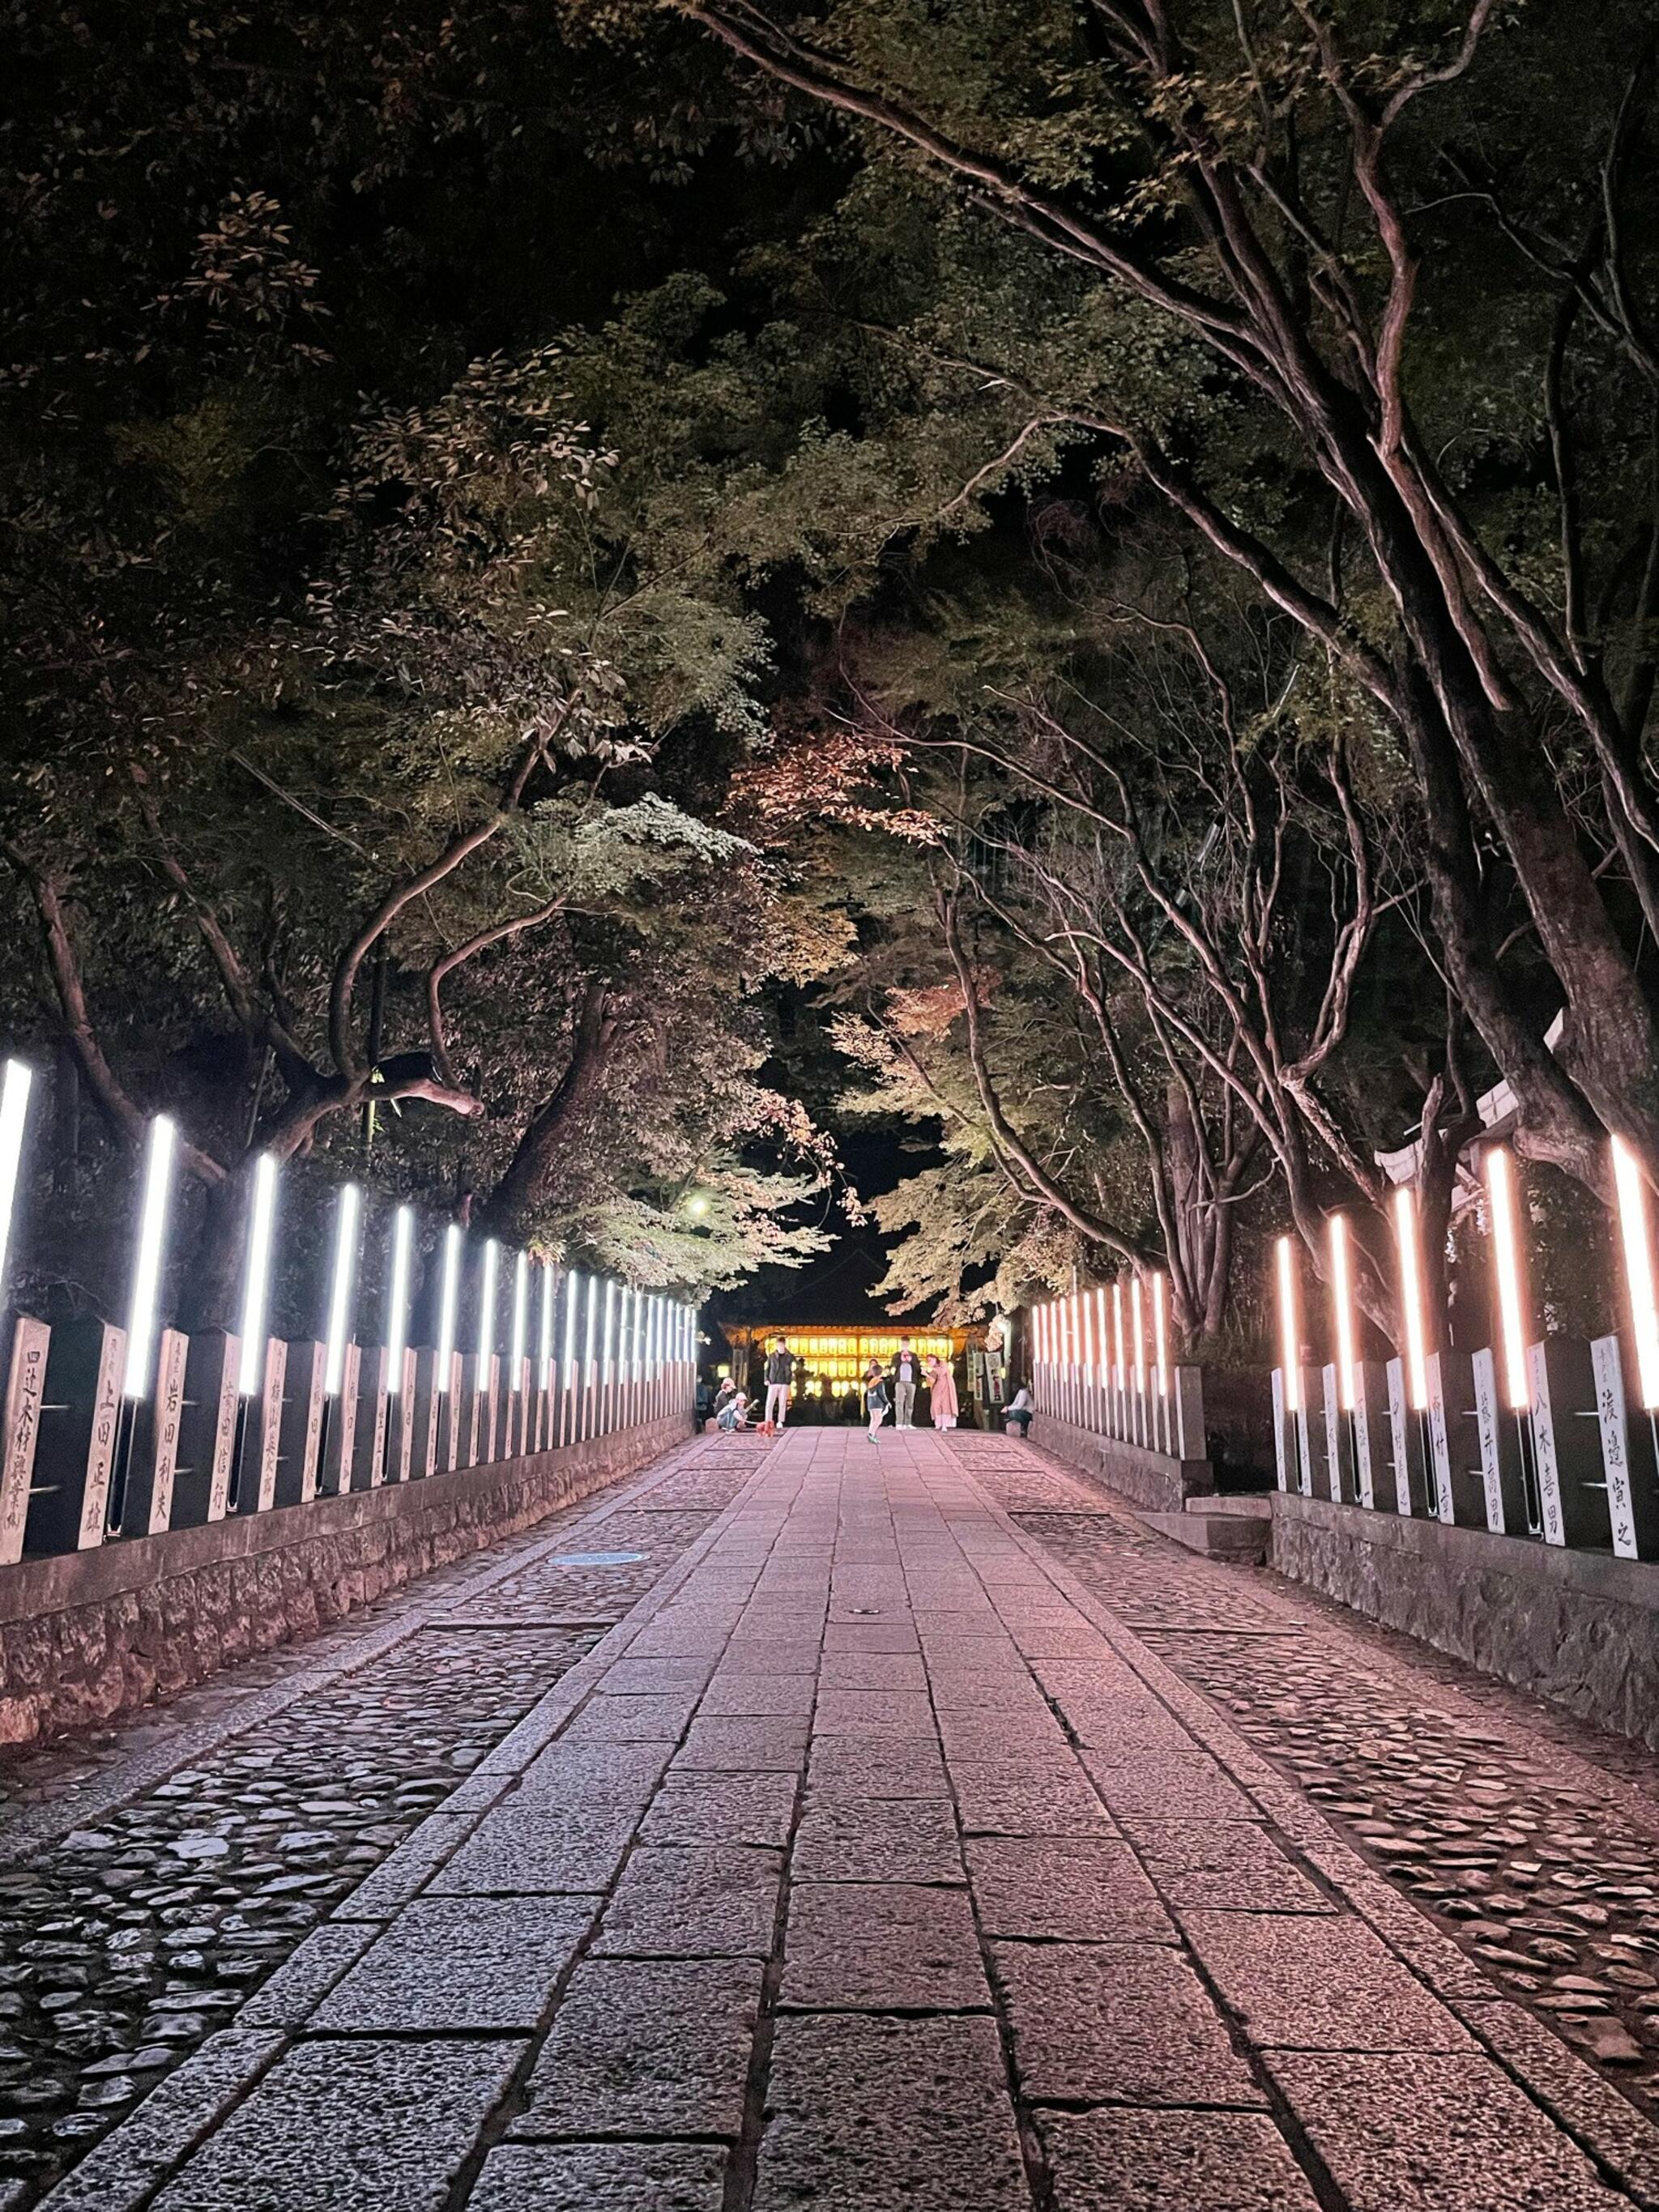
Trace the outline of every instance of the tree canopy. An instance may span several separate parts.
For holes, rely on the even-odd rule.
[[[1409,1144],[1431,1250],[1443,1247],[1481,1093],[1507,1084],[1516,1144],[1564,1219],[1605,1202],[1608,1135],[1659,1164],[1659,809],[1651,757],[1659,637],[1659,140],[1650,9],[1473,0],[982,0],[952,5],[384,0],[329,11],[25,5],[17,118],[9,134],[1,577],[13,637],[1,828],[20,944],[7,1012],[97,1115],[69,1150],[120,1165],[145,1111],[178,1107],[204,1206],[203,1298],[222,1303],[242,1171],[255,1151],[362,1164],[385,1185],[665,1282],[726,1282],[818,1237],[798,1206],[839,1121],[924,1135],[938,1154],[883,1201],[895,1301],[975,1314],[1084,1267],[1166,1265],[1184,1334],[1224,1334],[1247,1254],[1288,1224],[1318,1260],[1328,1209],[1356,1209],[1369,1312],[1389,1325],[1378,1156]],[[64,1216],[88,1206],[85,1164],[58,1179]],[[783,1003],[807,1010],[810,1049],[779,1028]]]

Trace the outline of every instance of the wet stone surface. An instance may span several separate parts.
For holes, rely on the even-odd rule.
[[[404,1642],[328,1681],[27,1859],[0,1864],[0,2207],[24,2208],[243,2004],[542,1697],[668,1569],[742,1486],[747,1466],[728,1471],[691,1467],[635,1505],[611,1514],[592,1547],[645,1554],[623,1566],[554,1568],[551,1531],[591,1515],[597,1500],[568,1510],[489,1555],[495,1564],[541,1551],[453,1616],[421,1626]],[[118,1778],[122,1750],[150,1749],[295,1665],[295,1654],[276,1653],[143,1721],[12,1760],[0,1772],[0,1806],[48,1803],[89,1778]],[[478,1565],[468,1560],[353,1617],[341,1634],[356,1636],[414,1600],[427,1603]]]
[[[1607,1737],[1262,1571],[1213,1565],[1153,1535],[1077,1477],[1035,1460],[1005,1474],[990,1453],[969,1459],[975,1477],[1022,1526],[1235,1724],[1394,1885],[1431,1914],[1507,1995],[1527,2005],[1644,2111],[1659,2113],[1659,1760],[1640,1746]]]

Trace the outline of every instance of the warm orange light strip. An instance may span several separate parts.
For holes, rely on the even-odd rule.
[[[1490,1206],[1507,1403],[1512,1409],[1523,1410],[1529,1405],[1530,1395],[1526,1358],[1528,1333],[1525,1308],[1523,1268],[1512,1161],[1506,1146],[1495,1146],[1488,1148],[1485,1162],[1486,1190]]]
[[[1296,1269],[1291,1238],[1281,1235],[1275,1243],[1281,1361],[1285,1410],[1291,1414],[1301,1411],[1300,1328],[1297,1310]]]
[[[1154,1337],[1157,1388],[1159,1397],[1168,1396],[1168,1382],[1166,1304],[1166,1285],[1164,1274],[1160,1271],[1152,1276]]]
[[[1406,1376],[1408,1399],[1412,1410],[1425,1411],[1428,1404],[1426,1320],[1414,1194],[1407,1185],[1396,1188],[1395,1205],[1401,1306],[1406,1335]]]
[[[1352,1412],[1357,1403],[1355,1340],[1351,1257],[1346,1216],[1339,1212],[1329,1217],[1328,1232],[1337,1352],[1339,1396],[1341,1408]]]
[[[1612,1140],[1612,1154],[1626,1277],[1636,1352],[1639,1396],[1644,1410],[1659,1409],[1659,1311],[1645,1186],[1637,1156],[1626,1139],[1616,1136]]]

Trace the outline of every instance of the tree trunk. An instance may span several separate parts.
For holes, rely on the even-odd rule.
[[[570,1060],[555,1091],[532,1116],[502,1177],[474,1213],[474,1224],[483,1234],[514,1235],[546,1188],[563,1134],[596,1093],[621,1025],[619,1016],[611,1011],[607,983],[598,977],[588,980],[577,1018]]]
[[[252,1177],[252,1157],[244,1159],[219,1182],[205,1188],[203,1218],[183,1290],[179,1326],[189,1334],[219,1329],[233,1332],[240,1325],[241,1275]]]

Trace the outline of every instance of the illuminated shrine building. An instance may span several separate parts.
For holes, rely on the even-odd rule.
[[[842,1390],[859,1384],[872,1357],[886,1370],[891,1367],[902,1341],[907,1341],[919,1360],[933,1355],[955,1361],[968,1347],[983,1343],[983,1328],[929,1328],[908,1331],[896,1328],[836,1328],[781,1323],[726,1327],[724,1330],[739,1373],[745,1357],[762,1359],[775,1337],[784,1336],[795,1364],[796,1384]]]

